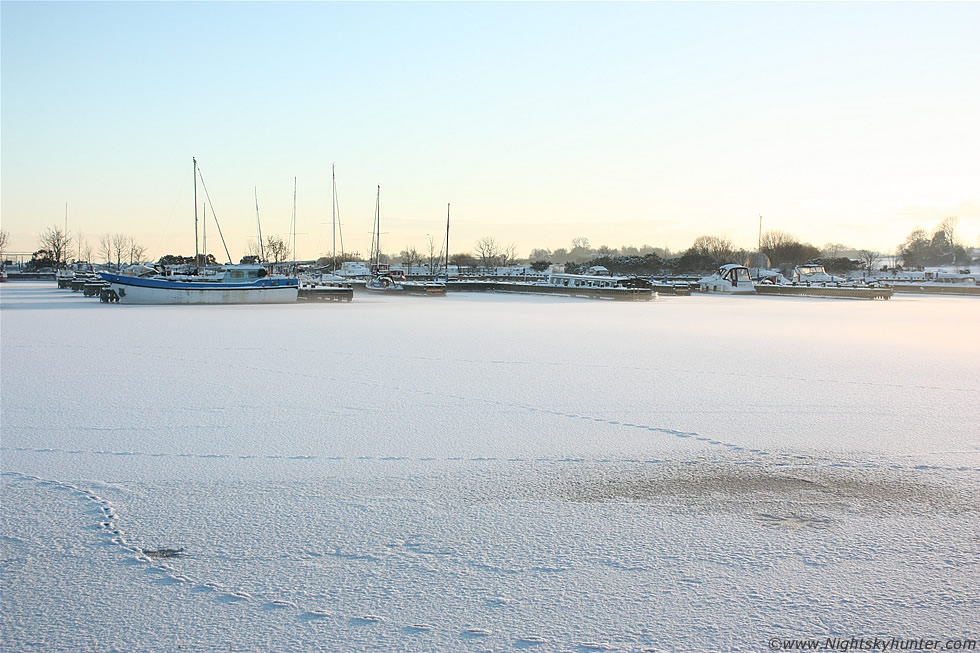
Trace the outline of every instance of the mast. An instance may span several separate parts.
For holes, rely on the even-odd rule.
[[[65,227],[63,240],[64,244],[63,248],[63,252],[65,259],[65,267],[67,270],[68,266],[67,262],[68,256],[67,250],[68,248],[68,231],[67,227],[68,221],[68,203],[66,200],[65,215]]]
[[[294,192],[293,201],[292,224],[292,230],[293,250],[292,254],[294,271],[297,269],[296,256],[296,203],[297,179],[294,175]]]
[[[380,247],[380,186],[378,184],[377,189],[375,224],[376,237],[375,240],[376,247],[375,258],[375,264],[380,266],[380,256],[381,254]]]
[[[332,272],[335,272],[337,268],[336,263],[336,192],[335,164],[332,164],[332,261]]]
[[[195,256],[194,258],[195,270],[197,270],[199,259],[198,236],[198,218],[197,195],[197,167],[196,158],[192,156],[194,171],[193,169],[194,177],[194,213],[195,235]]]
[[[204,259],[205,267],[207,264],[207,255],[206,232],[206,203],[202,203],[203,214],[202,225],[202,244]]]
[[[255,203],[257,220],[258,230],[259,250],[260,262],[264,262],[265,258],[264,253],[264,249],[261,230],[261,225],[259,215],[259,209],[257,199],[257,187],[255,187]]]
[[[449,244],[450,222],[450,205],[451,204],[447,203],[447,220],[446,233],[445,252],[445,256],[446,278],[448,283],[449,275]]]

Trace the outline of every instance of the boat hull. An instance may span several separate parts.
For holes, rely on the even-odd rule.
[[[119,298],[119,303],[136,304],[250,304],[295,303],[298,295],[298,283],[296,279],[263,279],[253,284],[239,284],[196,282],[175,282],[157,279],[142,279],[104,273],[102,275]]]

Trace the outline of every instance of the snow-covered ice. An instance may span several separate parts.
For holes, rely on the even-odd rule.
[[[0,646],[3,650],[212,651],[363,650],[396,651],[767,650],[770,637],[979,637],[980,591],[980,300],[903,295],[884,302],[758,297],[674,296],[639,304],[532,296],[455,294],[440,298],[359,297],[351,304],[276,306],[107,306],[45,283],[8,283],[0,287],[0,455]]]

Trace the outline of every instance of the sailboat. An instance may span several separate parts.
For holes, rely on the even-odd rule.
[[[381,262],[380,231],[380,185],[378,185],[377,192],[375,216],[372,235],[372,246],[371,255],[372,263],[370,269],[371,277],[365,285],[366,290],[377,291],[397,292],[405,290],[401,283],[405,281],[405,274],[403,270],[391,270],[390,265]]]
[[[297,300],[299,283],[296,278],[268,274],[264,266],[256,264],[234,265],[230,264],[209,269],[203,274],[139,277],[100,272],[100,276],[107,282],[119,303],[146,304],[232,304],[255,303],[291,303]],[[194,158],[194,172],[195,266],[200,259],[197,249],[197,189],[198,167]]]

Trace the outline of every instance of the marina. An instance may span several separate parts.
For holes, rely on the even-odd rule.
[[[597,2],[10,2],[2,3],[2,196],[0,244],[0,653],[752,653],[824,649],[973,651],[980,647],[980,196],[979,1],[929,3]]]
[[[268,650],[267,641],[287,642],[283,650],[455,651],[464,649],[564,651],[597,650],[583,645],[615,641],[614,651],[663,647],[659,629],[637,631],[636,622],[681,623],[685,650],[715,650],[719,631],[732,641],[724,650],[758,650],[759,637],[787,622],[829,621],[845,633],[873,619],[885,629],[927,629],[939,615],[949,632],[970,632],[978,605],[974,556],[980,462],[975,451],[979,303],[969,298],[905,295],[884,303],[698,294],[640,304],[515,293],[453,292],[437,300],[379,294],[330,305],[129,305],[111,311],[50,281],[2,284],[2,355],[4,590],[0,595],[6,649],[28,650],[41,634],[53,650],[140,650]],[[711,603],[711,631],[689,623],[692,586]],[[922,337],[938,314],[945,320],[943,338]],[[637,588],[657,588],[637,601]]]

